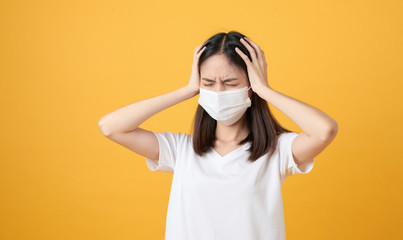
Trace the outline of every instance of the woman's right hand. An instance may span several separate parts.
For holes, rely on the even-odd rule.
[[[188,87],[196,93],[196,95],[199,93],[200,83],[199,69],[198,68],[199,58],[202,53],[205,49],[207,47],[202,47],[204,48],[200,49],[201,47],[204,43],[200,44],[202,45],[197,46],[194,52],[194,54],[192,68],[190,79],[188,85],[187,83],[187,87]]]

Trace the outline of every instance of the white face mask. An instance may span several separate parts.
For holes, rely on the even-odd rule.
[[[246,111],[251,105],[251,101],[248,95],[248,90],[252,87],[244,87],[244,88],[222,91],[217,92],[201,88],[200,89],[200,96],[198,102],[211,117],[225,125],[231,125],[240,119]]]

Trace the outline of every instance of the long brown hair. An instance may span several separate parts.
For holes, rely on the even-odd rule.
[[[266,101],[252,91],[251,102],[251,106],[245,112],[246,116],[247,126],[250,130],[248,136],[238,143],[241,145],[249,141],[252,143],[248,150],[251,154],[248,161],[253,162],[270,151],[270,156],[277,146],[277,139],[280,133],[285,132],[292,132],[281,126],[272,114]],[[247,67],[243,59],[234,51],[237,46],[242,52],[246,54],[251,61],[253,61],[246,47],[240,42],[240,38],[246,36],[236,31],[231,31],[227,33],[221,32],[214,35],[207,40],[201,47],[206,46],[206,48],[200,56],[198,66],[200,75],[200,67],[202,63],[210,57],[216,54],[224,54],[228,59],[230,63],[247,73]],[[195,153],[201,156],[210,150],[214,145],[217,121],[210,116],[199,104],[194,118],[193,141],[193,146]]]

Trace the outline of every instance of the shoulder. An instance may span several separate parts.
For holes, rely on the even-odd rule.
[[[159,133],[162,134],[169,138],[170,138],[176,142],[178,144],[186,144],[192,141],[193,137],[194,136],[187,133],[183,133],[179,131],[175,132],[169,131],[165,131],[167,132],[163,132]]]
[[[157,137],[160,142],[163,141],[168,143],[171,145],[179,146],[180,145],[187,144],[192,141],[193,137],[192,135],[178,131],[177,132],[171,131],[166,131],[160,132],[156,131],[152,131]]]
[[[284,142],[291,140],[297,136],[299,135],[299,133],[293,132],[282,132],[284,133],[280,133],[280,135],[278,137],[278,141],[279,143]]]
[[[279,135],[278,134],[277,142],[277,146],[276,148],[281,152],[287,151],[291,146],[293,141],[299,134],[300,133],[292,132],[284,132]]]
[[[194,136],[187,133],[183,133],[178,131],[179,132],[174,133],[179,137],[177,138],[185,140],[188,141],[186,140],[191,140],[193,137]]]

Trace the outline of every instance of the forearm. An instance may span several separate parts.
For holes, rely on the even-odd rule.
[[[337,129],[337,125],[336,121],[323,112],[318,109],[303,102],[299,100],[286,95],[273,89],[269,87],[261,87],[258,94],[261,97],[281,111],[299,126],[303,132],[310,136],[315,137],[319,139],[324,140],[328,139],[330,134],[333,134]]]
[[[136,129],[139,125],[152,116],[161,111],[183,101],[193,97],[197,94],[192,90],[186,86],[181,88],[174,91],[170,92],[164,94],[143,100],[125,106],[103,116],[99,121],[99,127],[104,135],[108,135],[115,132],[128,132]]]

